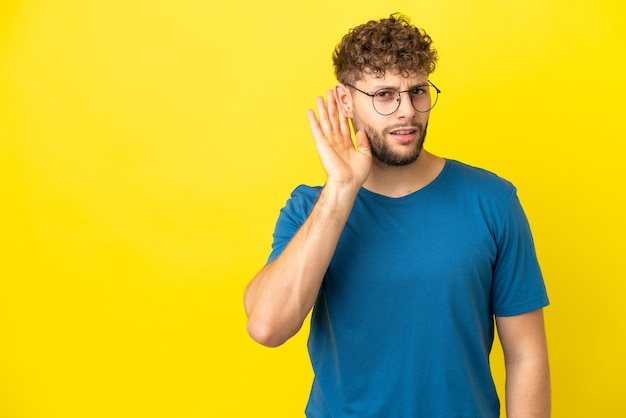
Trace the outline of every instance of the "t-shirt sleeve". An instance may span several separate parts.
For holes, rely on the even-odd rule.
[[[279,256],[290,241],[300,228],[308,216],[319,195],[320,188],[299,185],[291,194],[285,205],[280,211],[275,227],[273,235],[272,250],[267,261],[268,264]]]
[[[494,268],[492,295],[493,312],[497,316],[514,316],[547,306],[549,302],[541,270],[537,258],[534,244],[528,221],[515,191],[513,191],[502,223],[498,241],[498,250]]]

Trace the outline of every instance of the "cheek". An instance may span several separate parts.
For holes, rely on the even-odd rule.
[[[360,116],[356,110],[352,110],[350,113],[353,126],[356,132],[357,131],[361,129],[362,129],[363,124],[362,124]]]
[[[365,109],[357,107],[354,107],[352,111],[352,120],[355,130],[363,130],[368,129],[371,131],[376,131],[382,129],[378,126],[377,122],[382,122],[378,120],[381,117],[372,109]]]

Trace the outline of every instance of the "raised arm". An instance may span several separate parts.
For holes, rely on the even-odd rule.
[[[278,258],[264,267],[249,284],[244,295],[244,306],[248,317],[247,330],[253,339],[266,346],[278,346],[297,333],[315,302],[323,278],[351,210],[358,191],[367,178],[371,167],[371,156],[367,136],[362,131],[356,134],[356,149],[353,143],[346,114],[338,111],[334,92],[329,90],[326,104],[321,96],[317,98],[318,117],[311,109],[307,112],[311,129],[321,161],[327,175],[327,182],[307,219]]]
[[[496,318],[497,327],[505,358],[506,376],[506,404],[507,418],[548,418],[550,414],[550,381],[547,349],[542,308],[522,315]]]

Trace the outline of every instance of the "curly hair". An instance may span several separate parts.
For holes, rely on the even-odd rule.
[[[399,14],[393,14],[389,17],[378,21],[372,20],[350,30],[336,47],[333,53],[333,61],[337,80],[342,83],[352,84],[361,79],[364,74],[369,74],[377,78],[383,77],[386,70],[397,70],[404,74],[417,73],[431,74],[434,70],[438,56],[437,52],[432,46],[432,40],[425,31],[412,25],[407,17]]]

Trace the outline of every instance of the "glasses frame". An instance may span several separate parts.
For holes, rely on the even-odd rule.
[[[402,93],[409,93],[410,96],[410,91],[421,86],[415,86],[410,89],[401,91],[391,88],[382,88],[376,91],[372,94],[366,92],[354,86],[349,84],[344,84],[372,98],[372,105],[375,111],[379,114],[383,116],[387,116],[391,115],[396,112],[399,108],[401,103],[402,97]],[[374,103],[376,95],[380,90],[389,90],[387,89],[395,90],[398,94],[398,104],[396,108],[393,112],[387,113],[381,113],[376,107]],[[414,105],[412,99],[411,102],[412,106],[416,112],[422,113],[426,113],[433,109],[436,104],[438,100],[438,97],[441,91],[435,84],[428,80],[428,84],[434,88],[437,94],[434,101],[429,109],[425,111],[417,110]]]

